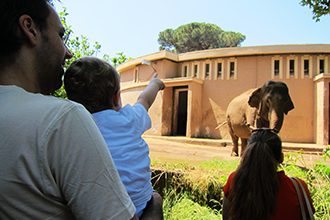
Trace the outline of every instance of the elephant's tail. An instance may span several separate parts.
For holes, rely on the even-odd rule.
[[[218,129],[224,125],[227,124],[227,121],[224,122],[216,127],[215,129]]]

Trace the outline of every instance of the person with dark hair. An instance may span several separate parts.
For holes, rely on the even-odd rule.
[[[155,100],[157,93],[165,88],[165,84],[155,74],[145,89],[139,96],[136,103],[132,106],[128,104],[122,107],[120,85],[120,78],[115,68],[108,63],[96,57],[84,57],[74,61],[67,69],[64,76],[64,85],[69,99],[84,105],[92,114],[107,144],[121,179],[136,208],[136,214],[139,218],[146,215],[146,208],[154,212],[152,220],[163,219],[162,204],[162,198],[157,192],[153,192],[153,188],[151,182],[151,176],[149,152],[149,148],[147,144],[143,139],[141,135],[147,130],[151,128],[151,120],[148,114],[149,109]]]
[[[65,45],[68,35],[50,1],[44,0],[0,0],[0,24],[1,28],[0,43],[0,133],[0,219],[29,219],[33,220],[56,219],[62,220],[67,219],[138,219],[135,214],[135,208],[120,178],[103,137],[89,112],[81,105],[68,100],[57,98],[47,95],[62,86],[63,66],[66,60],[72,58],[72,54]]]
[[[5,0],[0,2],[1,11],[0,22],[2,28],[0,38],[0,66],[11,65],[16,60],[15,57],[18,56],[20,50],[24,43],[24,38],[17,31],[19,28],[19,20],[22,15],[25,14],[29,15],[41,32],[45,31],[48,25],[46,20],[49,15],[51,11],[48,5],[52,2],[49,0],[35,0],[32,5],[30,1],[19,0],[11,1],[7,1]]]
[[[263,128],[255,129],[249,140],[248,146],[236,171],[230,175],[226,184],[223,188],[224,193],[223,206],[223,220],[264,220],[268,219],[285,220],[297,220],[303,219],[302,216],[298,196],[294,184],[290,178],[285,175],[284,171],[277,171],[279,164],[283,163],[282,143],[280,138],[276,129]],[[313,204],[306,184],[303,180],[298,179],[303,186],[308,196],[309,203]],[[312,211],[315,212],[314,206]]]

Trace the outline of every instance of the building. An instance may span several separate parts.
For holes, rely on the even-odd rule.
[[[248,89],[260,87],[268,80],[281,81],[287,84],[295,108],[284,117],[284,122],[280,134],[282,141],[304,143],[329,144],[329,122],[330,44],[307,44],[305,45],[283,45],[223,48],[177,54],[167,51],[160,51],[130,60],[118,66],[117,70],[121,73],[121,85],[123,105],[127,103],[134,104],[138,97],[154,74],[153,68],[157,69],[158,77],[165,82],[166,88],[158,94],[154,104],[149,111],[153,124],[152,128],[146,134],[159,136],[180,135],[188,137],[197,137],[230,139],[227,126],[215,129],[220,124],[226,121],[225,115],[228,104],[235,97]],[[141,63],[144,59],[152,62],[149,66]]]

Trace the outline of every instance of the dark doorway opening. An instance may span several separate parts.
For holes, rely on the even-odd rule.
[[[183,86],[185,87],[174,87],[173,90],[174,97],[174,101],[173,106],[174,104],[173,119],[173,126],[172,133],[173,135],[182,136],[186,136],[187,124],[187,114],[188,90],[188,86]]]

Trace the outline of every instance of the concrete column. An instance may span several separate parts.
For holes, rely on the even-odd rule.
[[[330,74],[326,73],[328,74],[321,74],[317,75],[314,79],[315,87],[315,102],[316,116],[315,114],[316,120],[316,131],[315,129],[316,144],[325,145],[329,144],[329,90]]]

